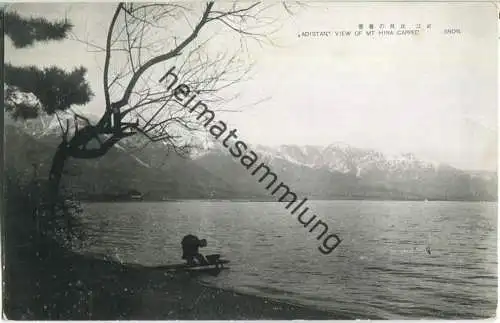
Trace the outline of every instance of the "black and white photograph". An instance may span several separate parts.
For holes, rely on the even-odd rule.
[[[7,320],[425,320],[492,319],[496,317],[498,297],[498,161],[497,116],[500,6],[492,1],[251,1],[185,1],[147,2],[14,2],[2,4],[3,103],[2,180],[2,315]]]

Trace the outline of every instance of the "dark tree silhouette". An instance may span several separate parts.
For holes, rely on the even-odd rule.
[[[192,3],[167,3],[161,4],[139,3],[118,3],[107,29],[106,43],[102,46],[88,43],[96,50],[104,52],[103,87],[105,102],[104,113],[98,122],[94,124],[69,108],[73,105],[82,105],[90,100],[92,93],[84,78],[85,70],[82,66],[69,73],[54,67],[42,70],[33,66],[25,67],[6,66],[6,80],[8,85],[6,98],[7,108],[15,117],[32,118],[42,111],[57,115],[62,134],[62,140],[55,153],[49,175],[49,194],[56,197],[67,158],[91,159],[103,156],[120,140],[140,133],[149,141],[160,141],[165,143],[165,148],[181,154],[187,153],[191,147],[189,134],[201,130],[201,124],[192,118],[189,112],[174,101],[171,91],[158,81],[168,66],[175,65],[182,82],[203,96],[203,100],[216,108],[229,100],[218,96],[219,91],[241,81],[247,76],[252,63],[245,55],[248,41],[253,40],[259,44],[272,43],[270,35],[277,30],[277,19],[264,15],[270,8],[285,9],[289,14],[291,5],[266,6],[260,3],[240,4],[236,1],[216,5],[213,0],[204,4]],[[35,41],[61,40],[68,36],[71,26],[67,21],[52,22],[42,19],[24,19],[14,13],[6,13],[6,25],[5,34],[20,48],[32,45]],[[211,43],[221,33],[238,41],[239,48],[222,48],[218,51],[209,50],[207,44]],[[74,116],[74,121],[61,122],[58,113],[69,109]],[[172,28],[183,23],[184,27],[173,33]]]
[[[73,105],[83,105],[89,102],[93,95],[85,78],[86,69],[82,67],[77,68],[73,71],[67,72],[55,66],[43,69],[33,66],[14,66],[8,63],[5,66],[5,109],[15,118],[28,119],[37,117],[40,113],[44,112],[51,115],[57,112],[66,110]],[[42,18],[23,18],[16,13],[7,11],[4,15],[4,34],[9,37],[16,48],[25,48],[34,46],[36,42],[47,42],[53,40],[64,40],[73,26],[67,21],[51,22]]]
[[[78,67],[69,72],[55,66],[48,67],[42,69],[35,66],[17,66],[7,63],[4,68],[5,83],[4,88],[4,102],[5,110],[15,119],[27,120],[35,118],[41,114],[56,115],[60,112],[70,109],[73,105],[84,105],[90,101],[93,96],[91,89],[85,78],[86,71],[85,67]],[[19,49],[28,48],[40,43],[51,41],[61,41],[68,37],[72,26],[67,20],[52,22],[42,18],[23,18],[18,13],[2,9],[4,35],[11,39],[14,47]],[[47,201],[50,205],[51,216],[45,217],[46,221],[56,215],[56,205],[60,202],[62,214],[67,213],[68,203],[64,202],[66,198],[57,196],[57,189],[53,189],[51,194],[49,193]],[[72,221],[69,217],[64,217],[68,229]],[[61,173],[55,180],[59,181]],[[35,221],[39,221],[38,215]],[[34,191],[30,193],[37,195]]]

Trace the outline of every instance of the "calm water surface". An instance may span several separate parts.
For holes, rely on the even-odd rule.
[[[180,241],[185,234],[192,233],[207,238],[209,246],[201,250],[206,254],[221,253],[231,261],[231,269],[215,277],[204,277],[205,282],[216,286],[320,308],[361,317],[394,319],[403,318],[471,318],[495,316],[497,296],[497,204],[473,202],[394,202],[372,201],[309,201],[310,209],[344,240],[330,255],[324,255],[318,251],[319,241],[284,208],[284,204],[269,202],[234,202],[184,201],[179,202],[102,203],[84,204],[84,220],[91,238],[85,252],[109,255],[124,262],[152,265],[180,263],[181,259]],[[430,247],[430,256],[425,250]]]

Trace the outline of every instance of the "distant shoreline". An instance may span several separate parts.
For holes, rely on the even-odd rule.
[[[202,198],[179,198],[177,199],[146,199],[136,200],[132,199],[128,200],[96,199],[80,199],[81,202],[90,203],[119,203],[162,202],[179,202],[194,201],[227,202],[262,202],[285,203],[285,201],[281,202],[271,199],[228,199],[216,198],[212,199]],[[370,201],[393,202],[491,202],[489,203],[498,202],[498,200],[470,200],[448,199],[429,199],[425,200],[421,199],[394,199],[372,198],[334,198],[330,199],[314,198],[310,198],[309,201]]]

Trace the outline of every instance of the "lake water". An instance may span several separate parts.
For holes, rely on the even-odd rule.
[[[497,203],[459,202],[337,201],[309,201],[308,206],[344,240],[330,255],[324,255],[318,251],[319,242],[280,203],[258,202],[183,201],[179,202],[93,203],[84,204],[84,221],[92,237],[87,252],[109,255],[120,261],[148,265],[181,263],[180,241],[185,234],[192,233],[207,239],[209,245],[201,250],[204,254],[219,253],[231,261],[230,270],[224,271],[218,276],[203,278],[206,283],[220,287],[324,309],[362,318],[477,318],[495,316],[497,300]],[[425,252],[428,246],[432,254]]]

